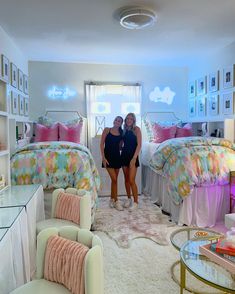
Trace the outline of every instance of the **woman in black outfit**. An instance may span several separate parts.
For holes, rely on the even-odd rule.
[[[111,179],[111,192],[110,207],[114,207],[118,210],[123,210],[123,207],[118,199],[117,194],[117,187],[119,170],[121,167],[120,148],[121,150],[122,135],[123,131],[121,127],[123,122],[123,117],[117,116],[114,121],[112,128],[105,128],[102,134],[100,145],[100,149],[102,158],[102,167],[106,168],[109,175]]]
[[[121,153],[121,157],[122,167],[125,179],[125,186],[128,198],[125,202],[124,205],[125,208],[129,208],[129,211],[137,210],[138,206],[138,189],[135,180],[136,175],[139,164],[139,160],[138,156],[141,148],[142,140],[140,127],[136,126],[136,117],[134,113],[128,113],[124,121],[123,144],[122,152]],[[131,196],[131,191],[134,199],[134,203],[132,205]]]

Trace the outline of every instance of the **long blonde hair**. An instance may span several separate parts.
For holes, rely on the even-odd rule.
[[[124,135],[127,130],[131,130],[135,135],[136,133],[135,134],[136,121],[136,117],[134,113],[128,113],[125,118],[124,120],[124,124],[123,133]],[[131,128],[128,128],[126,124],[126,121],[128,116],[131,116],[133,119],[133,124]]]

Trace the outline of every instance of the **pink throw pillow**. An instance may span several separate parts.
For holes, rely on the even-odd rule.
[[[40,124],[36,124],[35,131],[35,137],[34,142],[54,141],[58,141],[58,124],[55,124],[50,127],[45,126]]]
[[[65,124],[61,123],[59,123],[59,141],[67,141],[76,143],[80,143],[80,139],[82,130],[83,123],[81,122],[72,126],[66,126]]]
[[[154,143],[160,143],[164,141],[175,137],[176,131],[177,126],[164,127],[156,123],[154,123],[153,127],[152,125],[153,135],[154,139],[153,140]]]
[[[192,126],[190,123],[188,123],[182,127],[177,127],[176,133],[176,137],[189,137],[193,135]]]

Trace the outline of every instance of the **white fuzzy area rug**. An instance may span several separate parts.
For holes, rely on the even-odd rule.
[[[171,279],[171,265],[178,260],[179,253],[177,251],[172,245],[164,246],[159,245],[152,241],[147,239],[136,239],[132,241],[131,247],[126,249],[118,247],[115,241],[111,239],[103,232],[93,232],[96,234],[102,239],[104,247],[104,258],[105,294],[175,294],[180,293],[180,287]],[[202,283],[187,273],[186,284],[191,289],[203,294],[205,293],[216,294],[221,292]],[[179,266],[177,266],[175,272],[178,279],[179,277]],[[168,228],[168,234],[176,228]],[[184,293],[191,293],[185,290],[184,290]]]

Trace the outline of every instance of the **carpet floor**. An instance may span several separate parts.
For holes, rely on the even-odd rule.
[[[133,239],[129,247],[125,248],[118,246],[118,243],[110,235],[98,230],[94,231],[102,240],[104,248],[104,264],[105,286],[105,294],[162,294],[166,293],[171,294],[179,293],[180,289],[176,282],[174,282],[171,276],[171,267],[179,258],[179,253],[170,243],[169,239],[170,234],[175,230],[180,228],[177,226],[166,226],[165,235],[167,242],[164,246],[157,243],[149,239],[143,238]],[[208,293],[212,294],[223,293],[202,283],[188,273],[186,275],[186,286],[194,292],[203,294]],[[179,265],[174,268],[175,277],[179,280]],[[220,225],[218,228],[220,232],[224,230],[224,226]],[[113,213],[120,216],[120,212],[113,209]],[[191,293],[185,290],[184,293]],[[110,219],[110,225],[113,224]]]

